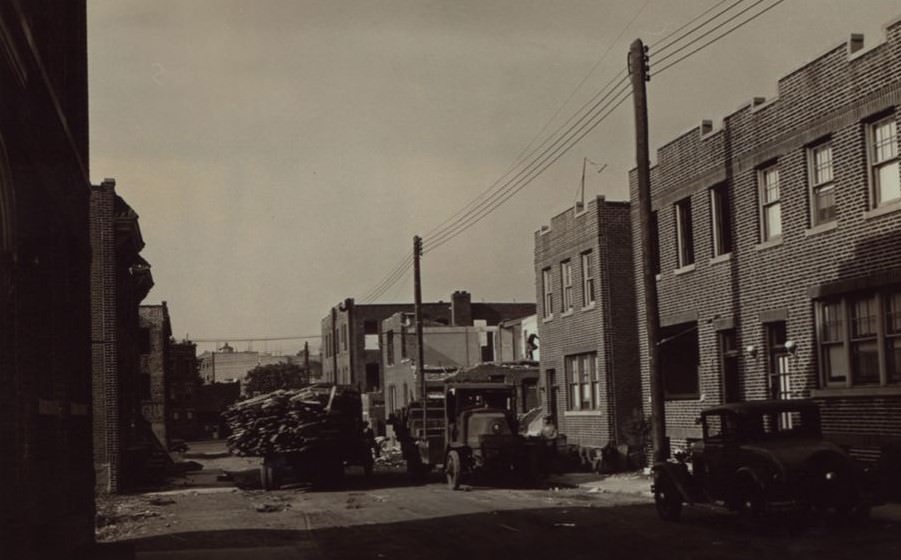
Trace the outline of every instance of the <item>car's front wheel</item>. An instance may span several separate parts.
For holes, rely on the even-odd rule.
[[[665,521],[677,521],[680,519],[683,505],[681,496],[674,483],[668,477],[659,477],[655,483],[654,488],[654,497],[656,510],[661,519]]]

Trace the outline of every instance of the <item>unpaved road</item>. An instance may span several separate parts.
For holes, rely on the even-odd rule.
[[[316,492],[299,486],[272,492],[237,489],[224,482],[216,486],[212,470],[204,474],[212,487],[190,486],[161,494],[119,498],[119,511],[146,514],[132,521],[123,520],[107,531],[106,538],[134,542],[141,560],[172,558],[201,560],[209,558],[300,559],[448,559],[461,560],[489,558],[493,560],[611,558],[649,559],[714,558],[756,559],[807,558],[901,559],[901,526],[874,521],[858,528],[840,527],[826,520],[803,527],[776,526],[761,533],[747,528],[735,516],[713,509],[688,510],[682,523],[670,524],[659,521],[648,498],[617,494],[590,494],[577,489],[543,490],[476,488],[456,492],[447,489],[437,477],[423,485],[410,485],[403,474],[394,469],[377,473],[369,482],[351,470],[343,490]]]

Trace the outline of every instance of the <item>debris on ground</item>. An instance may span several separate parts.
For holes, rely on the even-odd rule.
[[[149,499],[148,503],[155,506],[162,506],[175,504],[176,502],[174,499],[158,496]]]
[[[280,512],[285,510],[286,508],[290,508],[290,504],[282,504],[262,503],[260,504],[254,504],[254,508],[257,512],[264,513]]]

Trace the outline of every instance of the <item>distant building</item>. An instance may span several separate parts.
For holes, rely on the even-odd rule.
[[[355,385],[365,392],[378,391],[383,387],[382,354],[380,343],[383,334],[380,330],[380,323],[396,313],[410,313],[414,311],[412,304],[358,304],[351,297],[332,308],[328,315],[322,319],[322,358],[323,380],[345,384]],[[535,314],[535,305],[528,303],[472,303],[470,294],[465,291],[458,291],[451,295],[451,303],[439,302],[423,303],[422,310],[424,320],[449,326],[474,326],[477,322],[486,326],[494,326],[504,320]]]
[[[201,436],[205,439],[220,439],[228,435],[227,426],[222,418],[221,413],[229,406],[239,400],[241,393],[241,382],[201,384],[198,388],[196,402],[197,417],[200,426]]]
[[[281,363],[291,363],[303,365],[303,357],[264,353],[250,350],[244,351],[238,351],[226,342],[214,352],[206,351],[198,356],[200,377],[204,383],[218,383],[236,380],[243,383],[248,372],[258,366]],[[312,370],[314,365],[310,364]]]
[[[436,376],[450,376],[462,368],[494,360],[494,343],[498,331],[497,327],[477,326],[447,326],[439,323],[429,322],[423,326],[423,344],[424,362],[428,373],[427,380],[437,381]],[[412,313],[397,313],[381,322],[381,342],[384,377],[384,397],[387,414],[396,412],[413,401],[420,400],[421,387],[416,376],[416,363],[418,352],[414,317]]]
[[[495,343],[495,362],[536,361],[540,360],[538,325],[537,315],[533,314],[528,316],[504,321],[498,324],[497,339]]]
[[[621,445],[632,440],[631,428],[642,410],[636,306],[632,252],[632,238],[629,202],[609,202],[603,197],[597,197],[551,218],[551,223],[535,233],[535,268],[538,302],[542,399],[547,412],[554,418],[561,433],[566,434],[570,442],[589,447],[602,447],[608,444]]]
[[[0,2],[0,196],[0,432],[0,541],[4,559],[94,557],[94,473],[92,408],[91,317],[89,213],[90,182],[89,175],[87,37],[85,0]]]
[[[146,421],[150,423],[153,431],[160,443],[165,447],[168,442],[168,426],[167,401],[170,361],[171,324],[167,305],[165,301],[158,305],[141,305],[140,310],[140,348],[141,352],[140,363],[144,396],[142,400],[142,412]]]
[[[115,180],[107,179],[101,185],[92,187],[90,199],[91,289],[94,447],[96,486],[99,492],[117,492],[129,484],[124,468],[126,461],[124,454],[139,438],[138,428],[140,413],[139,323],[138,314],[139,305],[154,284],[148,263],[138,255],[144,246],[137,215],[115,191]]]
[[[196,440],[202,436],[202,428],[197,412],[199,387],[202,383],[198,370],[198,365],[196,353],[196,344],[188,340],[170,343],[169,360],[170,364],[169,368],[170,376],[168,384],[168,415],[169,437],[186,440]]]

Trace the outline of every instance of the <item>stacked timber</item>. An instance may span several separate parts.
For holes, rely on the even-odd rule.
[[[301,389],[279,390],[236,403],[224,412],[223,416],[233,434],[228,437],[228,446],[232,454],[243,456],[264,456],[280,453],[303,452],[319,444],[338,441],[343,437],[353,437],[353,431],[360,429],[352,407],[341,406],[347,391],[330,384],[316,384]]]

